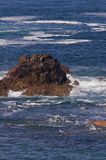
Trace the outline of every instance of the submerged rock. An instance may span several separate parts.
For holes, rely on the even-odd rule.
[[[60,64],[58,60],[53,58],[51,55],[47,54],[35,54],[30,57],[24,55],[19,58],[19,63],[14,67],[7,73],[6,77],[1,80],[0,81],[0,96],[7,96],[10,89],[11,90],[16,91],[20,91],[24,90],[24,95],[30,95],[28,96],[37,95],[43,95],[62,96],[67,96],[72,88],[73,87],[69,85],[69,81],[66,76],[66,74],[69,74],[70,72],[69,68],[66,66],[62,64]]]
[[[97,127],[106,127],[106,120],[91,120],[89,123]]]

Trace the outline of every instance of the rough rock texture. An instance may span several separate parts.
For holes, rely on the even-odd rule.
[[[91,120],[90,123],[91,124],[95,125],[97,127],[106,127],[106,120]]]
[[[37,95],[51,95],[64,96],[69,95],[69,93],[72,88],[73,87],[69,86],[69,81],[66,76],[67,73],[70,73],[70,71],[68,67],[64,65],[59,63],[57,59],[54,59],[51,55],[47,54],[35,54],[30,57],[24,55],[19,58],[19,63],[7,73],[6,77],[1,80],[0,81],[0,96],[7,96],[9,90],[17,91],[24,90],[24,95],[30,95],[28,96]]]

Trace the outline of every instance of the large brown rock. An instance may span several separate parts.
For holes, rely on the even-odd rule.
[[[19,58],[19,63],[13,68],[9,71],[4,79],[0,80],[0,96],[5,96],[7,95],[9,90],[17,91],[24,90],[24,94],[32,96],[33,95],[51,95],[64,96],[69,95],[69,91],[73,88],[69,86],[69,81],[66,76],[67,73],[70,73],[70,71],[68,67],[62,64],[60,64],[58,60],[53,58],[51,55],[47,54],[35,54],[30,57],[25,55],[24,55]]]

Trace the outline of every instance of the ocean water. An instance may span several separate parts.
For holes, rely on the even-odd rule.
[[[4,77],[6,73],[9,69],[17,64],[19,56],[26,54],[31,55],[41,53],[50,53],[61,62],[69,66],[72,71],[72,76],[79,80],[80,84],[76,89],[75,87],[68,97],[58,97],[56,96],[52,97],[46,96],[22,97],[20,92],[9,91],[9,98],[3,97],[0,98],[0,160],[9,160],[7,159],[16,160],[106,160],[106,128],[96,128],[95,126],[89,125],[89,120],[96,119],[106,119],[106,0],[38,0],[28,0],[30,1],[22,0],[0,0],[0,80]]]

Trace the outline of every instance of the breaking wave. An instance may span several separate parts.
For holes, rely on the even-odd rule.
[[[6,75],[7,71],[0,71],[0,80],[2,80]]]
[[[80,96],[99,95],[100,93],[100,96],[105,96],[106,94],[106,78],[104,77],[77,77],[77,78],[79,82],[79,86],[75,87],[74,88],[70,93],[70,95],[75,96]],[[70,77],[69,78],[71,81]]]
[[[71,44],[84,43],[91,42],[91,40],[81,39],[62,39],[64,40],[60,40],[53,43],[58,44]]]
[[[11,21],[15,22],[20,21],[30,20],[31,19],[36,18],[36,16],[9,16],[7,17],[0,17],[0,20],[3,21]]]
[[[22,96],[22,95],[25,91],[26,90],[20,91],[15,91],[9,90],[8,95],[8,97],[18,97]]]
[[[23,39],[15,40],[0,39],[0,46],[16,45],[20,45],[18,46],[23,45],[21,46],[25,45],[29,45],[40,44],[63,44],[65,45],[70,44],[85,43],[91,42],[91,40],[81,39],[69,39],[55,40],[51,38],[51,39],[46,38],[42,39],[38,38],[35,36],[27,36],[26,38],[26,35]],[[45,35],[49,37],[51,35]]]
[[[101,32],[106,31],[106,24],[104,23],[86,23],[87,26],[91,27],[91,30],[94,32]]]
[[[75,21],[70,21],[56,20],[37,20],[35,21],[25,21],[25,23],[30,23],[43,24],[62,24],[75,25],[81,25],[82,23],[83,22]]]

